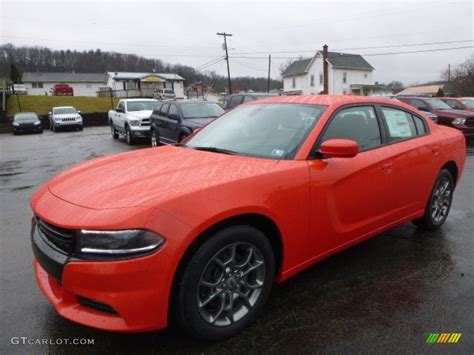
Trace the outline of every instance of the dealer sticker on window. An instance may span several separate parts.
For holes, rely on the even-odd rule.
[[[284,155],[284,150],[277,149],[273,149],[271,153],[272,156],[276,156],[280,157]]]

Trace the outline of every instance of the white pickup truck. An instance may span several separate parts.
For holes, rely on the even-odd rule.
[[[127,143],[130,145],[134,144],[137,138],[146,137],[150,137],[150,117],[153,111],[159,102],[154,99],[122,99],[118,102],[117,109],[108,111],[108,117],[113,139],[118,139],[119,134],[125,134]]]

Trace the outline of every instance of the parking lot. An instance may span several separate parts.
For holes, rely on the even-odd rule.
[[[420,232],[411,224],[403,225],[326,260],[280,285],[276,285],[262,316],[242,333],[228,340],[217,343],[198,342],[183,336],[174,329],[135,335],[113,334],[84,327],[59,317],[36,286],[31,263],[33,256],[30,245],[29,233],[31,214],[29,199],[34,190],[59,172],[76,163],[101,156],[148,147],[149,142],[131,147],[122,140],[112,140],[109,127],[92,127],[80,132],[66,132],[16,136],[0,134],[0,191],[1,207],[0,220],[1,334],[0,353],[86,352],[90,353],[153,352],[206,352],[265,353],[332,351],[351,352],[371,351],[376,353],[441,351],[472,354],[474,350],[474,237],[474,145],[468,147],[468,155],[463,180],[456,190],[451,212],[446,223],[439,232]],[[428,333],[463,333],[458,344],[425,344]],[[94,339],[94,345],[78,345],[54,344],[54,339],[70,339],[75,338]],[[11,344],[12,337],[27,337],[31,339],[48,339],[48,344]]]

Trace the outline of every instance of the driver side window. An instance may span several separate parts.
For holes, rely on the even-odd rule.
[[[355,141],[359,144],[359,150],[362,151],[370,149],[381,145],[382,143],[379,125],[375,111],[372,106],[359,106],[344,109],[338,112],[330,121],[322,136],[321,143],[330,139],[347,139]]]

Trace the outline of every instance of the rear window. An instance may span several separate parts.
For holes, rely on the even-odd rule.
[[[187,104],[182,104],[181,109],[183,116],[183,118],[187,119],[198,118],[212,118],[220,116],[224,111],[220,106],[214,103],[191,103]]]

